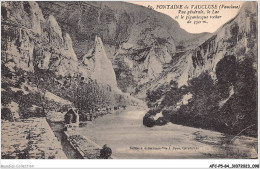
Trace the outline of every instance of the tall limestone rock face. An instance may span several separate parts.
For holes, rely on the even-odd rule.
[[[67,77],[81,77],[85,79],[89,78],[98,80],[97,82],[111,86],[114,90],[118,90],[115,73],[111,62],[108,58],[103,44],[101,38],[96,38],[89,53],[87,58],[79,60],[74,50],[73,41],[68,31],[65,31],[61,29],[60,25],[52,14],[44,15],[39,7],[37,2],[4,2],[2,5],[2,36],[3,34],[2,43],[2,64],[7,67],[11,71],[15,73],[17,69],[21,69],[25,71],[34,72],[39,70],[48,71],[55,73],[56,77],[66,78]]]
[[[111,62],[107,56],[104,48],[103,43],[100,37],[96,37],[95,39],[94,48],[89,51],[84,57],[83,62],[90,70],[89,73],[92,79],[95,79],[98,83],[105,84],[109,85],[111,87],[115,90],[118,90],[116,78],[116,76]]]
[[[63,31],[70,33],[75,52],[80,60],[87,62],[84,56],[95,47],[95,37],[98,36],[102,39],[107,56],[111,61],[116,74],[117,83],[122,91],[135,94],[141,86],[146,85],[151,80],[160,76],[168,66],[174,65],[176,60],[184,50],[188,50],[204,42],[210,34],[205,33],[197,34],[191,34],[180,28],[179,24],[170,17],[150,9],[140,6],[123,2],[81,2],[77,3],[73,2],[38,2],[43,12],[44,16],[53,15],[57,20]]]
[[[36,2],[2,2],[2,36],[3,34],[2,43],[2,61],[10,70],[14,71],[14,69],[19,68],[24,70],[33,72],[37,69],[50,70],[54,71],[58,75],[64,76],[71,75],[72,76],[78,72],[78,66],[77,57],[72,47],[72,42],[69,34],[63,34],[54,16],[50,15],[48,17],[44,18],[40,8]]]
[[[2,9],[1,17],[2,23],[2,44],[1,48],[2,56],[2,62],[4,61],[8,67],[12,70],[14,69],[14,66],[25,69],[25,70],[32,71],[34,66],[33,63],[34,58],[33,55],[35,45],[33,41],[35,36],[41,36],[42,34],[41,23],[45,21],[45,20],[37,3],[33,2],[14,2],[16,3],[8,2],[3,2],[1,7]]]

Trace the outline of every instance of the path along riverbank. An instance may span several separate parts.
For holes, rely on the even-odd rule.
[[[75,130],[64,131],[64,126],[63,119],[65,119],[59,115],[62,114],[58,112],[56,116],[53,114],[56,114],[52,112],[52,118],[48,118],[50,119],[48,121],[55,135],[60,142],[62,146],[62,148],[64,152],[69,159],[98,159],[100,156],[100,151],[102,147],[91,140],[86,136],[88,135],[83,135],[77,131],[80,129],[78,128]],[[115,159],[115,156],[111,155],[110,159]]]

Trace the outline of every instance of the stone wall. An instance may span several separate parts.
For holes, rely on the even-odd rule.
[[[79,153],[81,154],[82,158],[87,159],[99,159],[100,155],[100,150],[103,148],[88,138],[84,136],[83,136],[77,132],[73,131],[66,131],[64,132],[65,134],[67,139],[75,150]],[[112,155],[110,158],[111,159],[115,159],[115,156]]]
[[[10,122],[2,121],[1,125],[2,129],[1,142],[1,151],[2,149],[1,155],[2,159],[65,159],[67,158],[62,149],[61,145],[58,141],[50,127],[45,118],[29,118],[31,119],[26,119],[15,122]]]

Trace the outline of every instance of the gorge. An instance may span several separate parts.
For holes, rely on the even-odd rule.
[[[187,138],[186,146],[192,143],[202,146],[206,142],[207,146],[212,141],[215,146],[210,146],[211,150],[218,152],[210,155],[204,154],[202,149],[199,157],[256,158],[258,124],[257,99],[257,53],[258,45],[257,2],[245,2],[236,16],[222,26],[215,33],[204,33],[192,34],[181,28],[178,22],[168,16],[145,7],[124,2],[102,2],[86,1],[72,2],[23,1],[19,2],[2,2],[1,9],[2,36],[1,41],[1,119],[7,123],[34,118],[44,118],[50,114],[60,112],[69,107],[78,109],[82,124],[88,113],[97,118],[79,130],[86,136],[86,128],[93,140],[101,144],[108,142],[116,149],[116,153],[122,158],[141,158],[142,154],[129,153],[125,145],[117,143],[121,138],[115,136],[118,134],[127,136],[124,142],[134,144],[136,139],[145,146],[146,141],[154,139],[156,144],[162,146],[159,138],[163,139],[166,146],[183,142],[182,138]],[[172,153],[153,156],[146,151],[147,158],[154,158],[159,156],[163,158],[194,158],[197,154],[181,154],[177,157]],[[240,156],[236,153],[238,145],[246,141],[250,142],[241,148],[247,152]],[[231,147],[233,155],[226,151],[220,155],[218,151],[224,147]],[[138,131],[134,137],[134,128]],[[99,141],[96,133],[100,134]],[[238,138],[235,143],[233,138]]]

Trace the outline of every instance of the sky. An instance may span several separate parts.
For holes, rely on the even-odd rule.
[[[213,33],[214,32],[225,23],[235,17],[244,2],[242,1],[220,1],[216,2],[212,1],[200,1],[202,2],[194,1],[152,1],[128,1],[131,3],[141,5],[147,7],[151,7],[155,10],[162,13],[167,14],[175,20],[179,22],[181,28],[185,29],[187,32],[194,33],[209,32]],[[196,19],[191,20],[191,23],[187,23],[189,16],[193,16],[206,17],[208,16],[208,19],[202,19],[207,22],[208,23],[204,23],[201,19]],[[198,12],[194,14],[188,14],[189,11]],[[215,16],[218,15],[218,19],[214,18],[209,18],[211,16]],[[232,8],[232,6],[236,6],[239,8]],[[204,14],[199,13],[204,10]],[[210,12],[210,14],[207,14],[208,9]],[[189,8],[185,10],[185,6]],[[180,15],[184,18],[182,20]],[[184,5],[181,8],[180,5]],[[169,6],[171,9],[167,9]],[[213,9],[215,7],[218,9]]]

